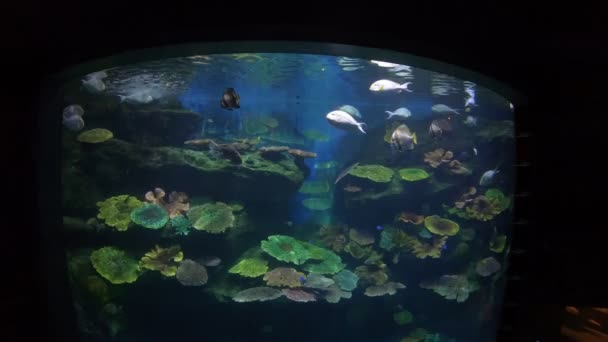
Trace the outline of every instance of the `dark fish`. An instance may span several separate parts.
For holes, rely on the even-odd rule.
[[[341,172],[336,179],[334,184],[336,184],[344,177],[354,168],[360,164],[357,162],[352,165],[348,167]]]
[[[231,110],[234,108],[240,108],[240,97],[233,88],[227,88],[224,93],[221,99],[220,103],[222,108],[226,109]]]
[[[413,150],[415,145],[417,141],[416,133],[412,133],[408,127],[404,124],[395,129],[391,136],[391,141],[390,145],[393,152],[402,152],[408,150]]]
[[[432,121],[431,125],[429,127],[429,134],[434,138],[438,138],[446,135],[450,135],[451,134],[453,129],[452,125],[449,120],[443,119],[437,119]]]

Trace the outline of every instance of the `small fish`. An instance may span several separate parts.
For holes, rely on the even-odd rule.
[[[478,154],[478,152],[477,148],[473,147],[472,149],[475,156],[479,155]]]
[[[356,66],[358,67],[352,66],[348,66],[350,67],[343,67],[342,69],[345,71],[353,71],[364,68],[363,66]]]
[[[377,225],[376,228],[376,230],[381,231],[384,229],[381,225]]]
[[[214,120],[211,118],[210,118],[206,120],[208,121],[206,122],[210,123],[214,123]]]
[[[443,251],[447,250],[448,246],[446,241],[442,247],[442,251]]]
[[[303,284],[306,282],[306,278],[303,276],[299,276],[299,279],[302,285]]]
[[[200,263],[205,266],[212,267],[218,266],[221,262],[221,259],[215,256],[208,256],[199,259],[199,263]]]
[[[441,114],[454,113],[460,115],[459,111],[443,104],[435,104],[437,105],[433,105],[431,109],[433,113]]]
[[[416,133],[412,133],[407,126],[404,124],[397,127],[394,131],[391,136],[391,149],[395,152],[402,152],[408,150],[413,150],[416,143],[417,145],[417,140]]]
[[[477,125],[477,117],[471,116],[469,114],[464,121],[464,124],[470,127],[478,126]]]
[[[360,119],[362,118],[361,114],[358,109],[353,106],[349,105],[344,105],[337,109],[345,112],[346,112],[352,116]]]
[[[509,103],[509,107],[512,112],[514,109],[514,105],[511,103]]]
[[[94,94],[102,92],[106,89],[106,85],[104,83],[100,78],[94,77],[89,77],[91,78],[86,78],[81,80],[82,84],[86,90],[90,93]]]
[[[240,97],[236,91],[232,88],[227,88],[221,98],[220,103],[221,107],[225,109],[231,110],[235,108],[240,108]]]
[[[431,93],[434,95],[439,96],[443,96],[448,95],[449,89],[449,87],[445,86],[432,86],[431,89]]]
[[[495,170],[489,170],[483,173],[483,174],[480,179],[479,184],[481,186],[487,186],[493,183],[494,181],[494,177],[501,171],[497,169],[493,169]]]
[[[413,82],[408,82],[401,84],[388,80],[384,79],[373,82],[368,89],[375,92],[391,91],[403,92],[402,91],[412,92],[412,90],[408,89],[408,85]]]
[[[388,117],[386,119],[388,120],[396,116],[399,117],[403,118],[407,118],[411,117],[411,113],[407,108],[403,107],[401,107],[392,112],[390,111],[385,111],[388,115]]]
[[[84,109],[79,105],[69,105],[64,108],[63,113],[63,119],[67,119],[74,116],[78,116],[82,117],[84,114]]]
[[[468,107],[477,106],[475,102],[475,98],[474,97],[470,97],[465,100],[465,107]]]
[[[353,193],[362,191],[362,188],[358,187],[359,186],[351,185],[350,184],[344,187],[344,191],[350,192]]]
[[[368,126],[362,122],[357,122],[349,113],[339,110],[329,112],[326,116],[327,121],[334,127],[346,130],[358,130],[364,134],[366,134],[365,130]]]
[[[76,115],[67,118],[63,116],[62,124],[68,128],[69,130],[76,131],[83,129],[85,124],[83,119],[80,116]]]
[[[373,60],[371,60],[371,63],[375,64],[381,67],[387,68],[391,68],[399,66],[399,64],[392,63],[379,61]]]
[[[439,138],[445,135],[449,135],[452,131],[453,130],[452,125],[448,120],[444,119],[437,119],[432,121],[429,127],[429,134],[434,138]]]
[[[155,99],[150,94],[144,91],[139,91],[141,92],[136,92],[129,95],[118,95],[120,99],[121,102],[125,102],[137,104],[146,104],[151,102]]]
[[[344,169],[337,177],[334,183],[335,184],[336,184],[344,177],[354,168],[360,164],[357,162]]]
[[[393,264],[398,264],[400,255],[400,252],[398,252],[393,256],[392,261]]]

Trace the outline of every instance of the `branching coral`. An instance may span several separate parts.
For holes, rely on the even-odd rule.
[[[192,224],[193,228],[214,234],[224,233],[228,228],[233,227],[235,220],[231,207],[224,203],[220,202],[209,203],[193,207],[188,211],[188,218]]]
[[[104,220],[106,225],[113,227],[120,231],[123,231],[127,230],[131,221],[130,215],[132,211],[143,206],[144,203],[131,196],[125,195],[121,195],[109,198],[102,202],[98,202],[99,211],[97,218]]]
[[[306,279],[304,273],[299,272],[292,268],[279,267],[272,270],[266,273],[263,278],[267,285],[272,286],[300,287],[303,283],[302,279]]]
[[[168,223],[169,217],[166,211],[159,206],[154,204],[147,204],[143,206],[132,211],[130,215],[131,220],[138,225],[151,229],[158,229],[162,228]]]
[[[140,270],[137,261],[127,256],[125,252],[113,247],[104,247],[95,251],[91,255],[91,262],[96,271],[103,277],[114,284],[131,283],[137,280]]]
[[[249,277],[254,278],[263,275],[267,272],[268,268],[268,262],[264,260],[256,258],[247,258],[240,261],[231,268],[230,268],[228,272],[234,274],[238,274],[244,277]]]
[[[179,265],[183,258],[183,253],[178,245],[172,246],[168,248],[162,248],[157,245],[154,249],[146,253],[140,260],[140,267],[151,270],[160,271],[163,276],[175,276]]]

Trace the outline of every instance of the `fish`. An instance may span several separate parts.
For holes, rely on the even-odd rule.
[[[233,89],[235,88],[227,88],[221,98],[220,103],[221,107],[225,109],[231,110],[235,108],[240,108],[240,97],[238,93]]]
[[[397,152],[402,152],[408,150],[413,150],[416,143],[417,145],[417,140],[416,133],[412,133],[408,127],[404,124],[397,127],[394,131],[391,136],[391,147],[394,152],[399,151]]]
[[[443,96],[448,95],[449,89],[451,89],[447,86],[432,86],[431,89],[431,93],[434,95],[439,96]]]
[[[306,282],[306,278],[303,276],[299,276],[299,279],[302,285]]]
[[[400,252],[398,252],[393,256],[392,261],[393,264],[397,264],[399,262]]]
[[[471,116],[469,114],[464,121],[464,124],[470,127],[478,126],[477,125],[477,117]]]
[[[85,123],[81,116],[76,115],[66,118],[64,115],[62,122],[62,124],[72,131],[79,131],[84,128]]]
[[[412,74],[409,72],[398,72],[394,74],[397,76],[409,76]]]
[[[334,127],[346,130],[353,130],[357,129],[364,134],[366,134],[365,130],[368,126],[362,122],[358,122],[348,113],[344,111],[339,110],[335,110],[328,113],[326,116],[327,121]]]
[[[479,155],[478,154],[478,152],[477,148],[473,147],[472,149],[475,156]]]
[[[352,66],[353,67],[349,66],[350,67],[343,67],[342,69],[345,71],[353,71],[364,68],[363,66],[356,66],[358,67]]]
[[[396,66],[388,70],[392,72],[397,72],[401,71],[406,70],[411,72],[411,67],[406,65],[396,65]]]
[[[207,256],[199,259],[198,262],[203,265],[209,267],[213,267],[217,266],[221,263],[221,259],[215,256]]]
[[[479,184],[481,186],[487,186],[493,183],[494,181],[494,177],[501,171],[497,169],[493,169],[495,170],[489,170],[483,173],[480,179]]]
[[[360,164],[357,162],[344,169],[337,177],[334,183],[335,184],[336,184],[353,169]]]
[[[388,117],[386,119],[388,120],[396,116],[399,117],[403,118],[407,118],[411,117],[411,113],[407,108],[403,107],[397,109],[393,112],[389,111],[385,111],[388,115]]]
[[[437,105],[433,105],[431,109],[433,113],[444,114],[450,113],[454,113],[460,115],[460,113],[459,111],[448,106],[443,104],[435,104]]]
[[[452,125],[449,121],[449,118],[448,120],[444,119],[437,119],[432,121],[429,127],[429,133],[433,138],[437,138],[442,137],[442,136],[451,134],[452,130],[453,130]]]
[[[371,60],[371,63],[375,64],[381,67],[387,68],[391,68],[399,66],[399,64],[392,63],[379,61],[375,60]]]
[[[121,102],[125,102],[137,104],[146,104],[151,102],[154,101],[154,97],[145,91],[138,91],[140,92],[135,92],[129,95],[118,95],[120,99]]]
[[[64,108],[63,113],[63,118],[66,119],[71,117],[76,116],[82,117],[84,114],[84,109],[79,105],[69,105]]]
[[[388,80],[384,79],[373,82],[368,89],[375,92],[390,91],[394,91],[401,92],[403,91],[412,92],[412,90],[408,89],[408,85],[413,83],[412,82],[408,82],[401,84]]]
[[[344,191],[351,192],[351,193],[358,192],[362,191],[362,188],[354,185],[350,185],[350,184],[344,187]]]
[[[353,106],[349,105],[344,105],[337,109],[345,112],[346,112],[352,116],[360,119],[362,118],[361,114],[358,109]]]
[[[106,89],[106,85],[105,84],[100,78],[94,77],[90,77],[81,80],[83,86],[89,93],[94,94],[102,92]]]
[[[376,230],[381,231],[384,229],[381,225],[377,225],[376,228]]]

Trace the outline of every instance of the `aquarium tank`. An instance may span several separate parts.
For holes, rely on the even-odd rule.
[[[229,44],[145,51],[125,57],[115,56],[74,67],[58,77],[45,113],[60,131],[61,231],[51,234],[60,241],[63,275],[69,285],[69,304],[81,341],[323,341],[333,342],[494,341],[499,323],[509,254],[515,181],[514,107],[509,97],[484,78],[449,65],[396,52],[347,46],[299,45],[293,47]]]

